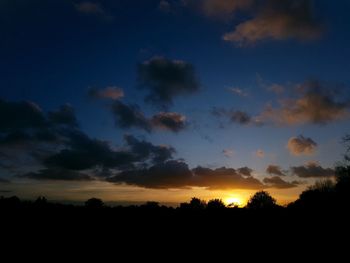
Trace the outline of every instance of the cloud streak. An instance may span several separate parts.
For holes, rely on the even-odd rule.
[[[113,86],[109,86],[104,89],[97,89],[93,88],[89,89],[88,95],[93,98],[101,99],[105,99],[118,100],[124,97],[124,92],[121,88]]]
[[[291,167],[291,170],[293,174],[299,177],[304,178],[329,178],[334,176],[335,175],[335,171],[333,169],[329,168],[324,168],[317,163],[313,162],[309,162],[308,164],[301,166],[297,166]]]
[[[185,162],[176,160],[169,160],[169,161],[155,165],[145,169],[125,171],[107,179],[107,181],[119,184],[125,183],[147,188],[164,189],[177,188],[200,187],[204,187],[210,189],[261,189],[265,186],[261,182],[250,175],[251,170],[244,168],[236,170],[232,168],[226,168],[224,167],[216,169],[204,168],[199,166],[191,170]]]

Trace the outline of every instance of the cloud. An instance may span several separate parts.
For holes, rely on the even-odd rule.
[[[75,7],[78,12],[87,15],[91,15],[100,17],[108,20],[112,20],[113,18],[114,17],[110,15],[100,3],[98,3],[90,1],[85,1],[75,4]]]
[[[186,163],[179,161],[171,160],[166,162],[157,164],[152,166],[148,168],[137,170],[124,171],[114,176],[107,179],[107,181],[120,184],[123,183],[148,188],[162,189],[175,188],[183,188],[189,186],[189,181],[192,176],[192,174],[188,167]]]
[[[266,172],[271,175],[284,176],[285,176],[285,174],[282,170],[280,166],[274,165],[270,165],[266,168]]]
[[[119,101],[115,101],[112,105],[112,111],[114,118],[116,126],[123,128],[130,128],[134,127],[146,130],[146,131],[150,132],[152,128],[150,123],[148,119],[144,116],[143,112],[140,109],[138,105],[128,105],[123,103]]]
[[[272,105],[268,105],[257,118],[264,123],[272,123],[278,125],[289,125],[312,124],[324,125],[336,121],[348,118],[349,116],[349,100],[339,101],[336,96],[336,90],[332,87],[322,84],[318,81],[313,81],[309,82],[306,82],[296,87],[297,89],[298,98],[290,98],[279,101],[279,107],[273,107]]]
[[[225,157],[229,158],[233,157],[234,153],[234,151],[230,149],[224,149],[222,152],[222,153]]]
[[[239,168],[237,169],[238,173],[242,174],[240,175],[248,176],[252,176],[252,174],[253,170],[251,168],[247,167],[241,167],[243,168]]]
[[[223,167],[215,169],[205,168],[198,166],[192,170],[194,175],[193,182],[193,186],[198,186],[207,187],[211,189],[232,189],[236,188],[243,189],[260,189],[264,187],[260,181],[255,178],[251,176],[247,176],[247,169],[243,168],[240,171],[232,168]]]
[[[298,184],[296,181],[292,182],[287,182],[282,179],[278,176],[274,176],[269,178],[265,178],[264,177],[263,182],[269,186],[274,188],[281,189],[293,188],[299,185]]]
[[[151,143],[144,140],[140,140],[135,137],[131,135],[127,135],[126,134],[125,139],[132,153],[136,156],[136,160],[139,161],[145,160],[147,159],[151,159],[153,163],[160,163],[172,158],[173,155],[176,151],[173,147],[165,145],[162,145],[156,146]]]
[[[228,88],[229,91],[234,94],[242,97],[247,97],[248,95],[248,93],[242,89],[238,88]]]
[[[199,90],[200,86],[193,65],[183,61],[177,60],[172,60],[160,57],[155,57],[139,65],[138,70],[138,76],[140,88],[148,90],[148,94],[144,100],[162,108],[166,108],[172,105],[175,97],[193,94]]]
[[[243,111],[237,110],[232,109],[228,110],[227,109],[214,107],[212,110],[212,114],[215,116],[220,118],[221,117],[228,118],[231,123],[237,123],[242,125],[246,125],[252,123],[253,123],[253,121],[250,115],[247,113]]]
[[[264,158],[265,156],[265,152],[263,150],[259,149],[255,152],[255,156],[259,157],[260,158]]]
[[[10,183],[10,180],[3,178],[0,177],[0,184],[6,184]]]
[[[315,151],[317,146],[317,143],[312,140],[311,138],[307,138],[301,135],[297,136],[299,137],[294,137],[290,138],[288,142],[287,147],[290,153],[296,156],[305,155],[310,155],[314,154]]]
[[[276,94],[281,94],[285,91],[285,87],[281,85],[277,84],[273,84],[269,86],[268,85],[267,90]]]
[[[164,0],[161,0],[159,3],[158,8],[160,11],[165,12],[169,12],[171,10],[171,6],[169,2]]]
[[[20,175],[18,175],[18,177],[23,178],[27,178],[37,180],[48,180],[69,181],[89,181],[94,180],[93,178],[86,174],[80,172],[68,170],[67,169],[55,168],[52,168],[48,169],[43,169],[37,172],[31,172]]]
[[[125,135],[126,148],[117,150],[113,149],[108,142],[96,139],[92,139],[82,132],[74,132],[69,135],[70,140],[65,149],[45,159],[44,164],[48,167],[55,167],[73,170],[81,170],[92,169],[98,167],[106,168],[129,169],[135,166],[136,163],[149,161],[155,163],[164,161],[172,157],[172,154],[176,152],[172,147],[160,145],[161,146],[156,146],[146,141],[137,138],[131,135]]]
[[[146,117],[140,109],[138,105],[128,105],[123,103],[119,101],[117,101],[112,104],[112,111],[115,121],[116,126],[123,128],[137,128],[142,129],[148,132],[152,132],[154,130],[160,130],[171,131],[176,133],[182,131],[187,127],[187,123],[186,118],[184,115],[174,112],[160,112],[152,116],[150,119]]]
[[[170,160],[163,163],[160,163],[144,169],[125,171],[107,179],[107,181],[119,184],[125,183],[147,188],[161,188],[165,189],[174,188],[203,187],[213,189],[229,189],[233,188],[248,189],[262,189],[263,185],[260,181],[252,177],[245,177],[233,168],[226,168],[224,167],[213,170],[208,168],[198,167],[192,170],[191,171],[185,162],[176,160]]]
[[[78,122],[75,115],[75,111],[74,111],[73,107],[68,104],[61,106],[59,110],[57,111],[50,112],[48,113],[48,117],[51,122],[55,124],[63,125],[67,125],[73,127],[78,127]]]
[[[312,162],[310,162],[305,165],[301,166],[290,167],[293,174],[299,177],[304,178],[313,178],[328,177],[332,177],[335,175],[335,171],[333,169],[329,168],[325,168],[321,167],[318,163]]]
[[[164,130],[169,130],[175,133],[185,129],[187,125],[186,118],[185,116],[178,113],[172,112],[160,112],[152,117],[151,122],[153,127]]]
[[[234,42],[240,45],[254,44],[255,43],[266,39],[281,40],[294,38],[300,40],[311,40],[316,39],[321,36],[323,32],[323,28],[315,18],[312,9],[311,0],[268,0],[260,4],[259,1],[255,1],[255,4],[251,6],[251,11],[256,14],[251,18],[237,25],[233,31],[225,34],[222,38],[226,41]]]
[[[47,113],[43,112],[39,106],[32,102],[27,101],[17,102],[11,102],[0,100],[0,121],[2,124],[0,127],[0,151],[6,151],[7,148],[15,149],[33,147],[39,148],[46,144],[56,145],[58,143],[64,138],[63,132],[68,129],[78,129],[78,122],[75,116],[74,109],[68,104],[61,106],[58,110],[49,112]]]
[[[89,89],[89,96],[93,98],[117,100],[124,97],[124,92],[121,88],[113,86],[109,86],[111,87],[107,87],[104,89],[97,89],[93,88]]]
[[[242,10],[249,8],[252,4],[254,0],[183,0],[184,5],[198,10],[208,17],[223,19],[227,19],[231,17],[235,11]]]
[[[19,102],[9,102],[0,99],[0,132],[5,132],[23,129],[42,128],[47,127],[48,123],[43,112],[38,105],[32,102],[27,101]]]

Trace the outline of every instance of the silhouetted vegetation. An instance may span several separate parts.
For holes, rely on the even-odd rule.
[[[277,207],[276,202],[276,201],[268,192],[264,191],[260,191],[256,193],[250,198],[250,199],[247,204],[247,208],[250,209],[272,209]]]

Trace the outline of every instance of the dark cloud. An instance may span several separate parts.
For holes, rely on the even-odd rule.
[[[186,163],[179,161],[171,160],[166,162],[157,164],[145,169],[125,171],[107,179],[107,181],[120,184],[123,183],[148,188],[165,188],[163,189],[172,188],[182,188],[190,186],[190,181],[192,177],[192,174],[188,167]]]
[[[57,111],[49,112],[48,115],[49,120],[54,124],[63,125],[67,125],[73,127],[78,127],[78,121],[77,121],[73,107],[67,104],[60,107],[61,108]]]
[[[298,186],[298,183],[295,181],[291,182],[287,182],[282,179],[278,176],[274,176],[269,178],[264,178],[263,181],[266,184],[270,187],[277,188],[277,189],[281,189],[292,188]]]
[[[127,135],[126,134],[125,139],[127,143],[130,148],[131,153],[134,155],[136,160],[138,161],[142,161],[146,159],[151,159],[153,163],[160,163],[172,158],[173,154],[176,152],[174,148],[170,146],[164,145],[155,146],[149,142],[142,140],[140,140],[135,137],[131,135]]]
[[[209,188],[214,189],[232,189],[236,188],[243,189],[259,189],[263,188],[263,184],[258,180],[251,176],[246,177],[246,169],[243,169],[243,172],[232,168],[221,167],[216,169],[204,168],[199,166],[199,167],[193,169],[193,186],[200,186]]]
[[[315,152],[317,145],[318,144],[311,139],[312,138],[307,138],[301,135],[299,136],[290,138],[288,142],[287,147],[291,154],[298,156],[301,155],[311,155]]]
[[[45,165],[49,167],[56,167],[74,170],[81,170],[92,169],[98,167],[106,168],[129,169],[134,167],[135,163],[149,161],[156,163],[170,159],[175,151],[172,147],[166,146],[156,146],[146,141],[137,139],[137,138],[131,135],[125,135],[126,149],[114,150],[109,143],[101,140],[91,138],[81,132],[74,132],[69,135],[70,140],[66,148],[55,154],[47,158],[44,162]]]
[[[86,174],[80,172],[68,170],[67,169],[55,168],[51,168],[49,169],[43,169],[37,172],[32,172],[20,175],[18,177],[22,178],[26,178],[38,180],[50,180],[69,181],[89,181],[94,180],[92,177]]]
[[[303,178],[310,178],[327,177],[331,177],[335,175],[335,171],[333,169],[329,168],[325,168],[321,167],[318,163],[313,162],[309,162],[308,164],[302,166],[298,166],[292,167],[291,168],[292,173],[297,176]]]
[[[157,164],[147,168],[136,170],[125,171],[107,179],[107,181],[120,184],[124,183],[149,188],[177,188],[198,187],[202,187],[214,189],[229,189],[233,188],[248,189],[259,189],[263,188],[263,184],[258,180],[252,177],[244,177],[243,174],[232,168],[227,168],[223,167],[214,170],[209,168],[198,167],[192,170],[190,170],[185,162],[176,160],[171,160]],[[247,172],[244,168],[242,172]]]
[[[312,0],[268,0],[266,1],[254,1],[254,4],[250,6],[250,11],[254,13],[253,17],[237,25],[233,31],[225,34],[222,38],[226,41],[234,42],[240,45],[253,44],[259,41],[267,39],[280,40],[288,39],[292,38],[300,40],[312,40],[321,36],[323,32],[323,28],[318,20],[316,20],[312,9]]]
[[[7,102],[0,99],[0,121],[2,124],[0,128],[0,146],[8,146],[13,145],[26,147],[30,144],[49,143],[57,143],[62,137],[62,132],[67,129],[74,129],[78,128],[78,122],[75,116],[74,109],[68,105],[61,106],[57,111],[52,111],[47,114],[42,111],[39,106],[32,102]]]
[[[101,175],[104,174],[108,176],[106,172],[110,169],[122,170],[131,169],[135,169],[142,164],[142,166],[164,162],[173,157],[175,149],[169,146],[163,145],[156,146],[149,142],[142,140],[130,135],[125,136],[125,146],[117,148],[113,147],[109,142],[92,138],[79,129],[76,117],[73,109],[69,105],[62,106],[59,110],[50,112],[46,114],[40,110],[40,108],[33,103],[25,102],[21,103],[5,102],[1,101],[0,106],[0,115],[3,120],[11,123],[6,123],[7,127],[0,131],[0,166],[14,173],[17,167],[25,166],[29,162],[33,162],[29,166],[45,167],[40,171],[27,174],[27,178],[31,176],[40,179],[50,179],[49,172],[53,172],[52,176],[56,178],[61,175],[65,178],[69,178],[77,175],[80,181],[88,177],[80,176],[73,171],[88,171],[97,170],[104,171],[97,174]],[[5,110],[9,110],[11,115],[17,117],[14,121],[6,116]],[[19,160],[25,160],[19,165]],[[27,117],[27,121],[22,119]],[[67,175],[63,175],[65,171]]]
[[[140,109],[138,105],[127,105],[119,101],[115,101],[112,106],[112,112],[114,116],[115,122],[118,127],[125,128],[130,128],[134,127],[146,130],[146,131],[150,132],[152,128],[150,123],[143,113]]]
[[[112,86],[101,89],[89,88],[88,94],[90,97],[98,99],[107,99],[116,100],[120,99],[124,97],[124,92],[121,88],[113,86]]]
[[[175,133],[179,132],[187,127],[186,117],[185,116],[175,112],[160,112],[156,114],[150,119],[146,117],[140,109],[138,105],[127,105],[119,101],[115,101],[112,106],[112,112],[114,116],[115,122],[118,127],[125,128],[133,128],[131,127],[142,129],[148,132],[152,132],[154,130],[165,130],[175,132]]]
[[[226,118],[228,118],[230,122],[245,125],[249,124],[253,122],[251,117],[248,113],[238,110],[232,110],[234,109],[226,110],[228,109],[214,107],[212,110],[212,114],[217,117]]]
[[[266,168],[266,172],[271,175],[284,176],[285,176],[285,174],[280,166],[276,165],[270,165]]]
[[[185,129],[187,125],[186,118],[185,116],[178,113],[172,112],[160,112],[152,117],[151,122],[153,126],[153,127],[158,128],[164,130],[169,130],[174,132],[178,132]]]
[[[0,132],[11,132],[15,130],[19,130],[33,128],[43,128],[47,127],[48,123],[42,110],[34,103],[28,101],[18,102],[8,102],[0,99]]]
[[[81,170],[93,168],[97,166],[108,167],[122,167],[126,165],[131,165],[134,159],[133,154],[127,151],[113,151],[108,142],[103,141],[91,138],[85,134],[79,131],[74,131],[69,134],[69,141],[64,149],[55,154],[52,155],[45,159],[44,164],[49,167],[56,167],[74,170]]]
[[[267,123],[271,123],[279,125],[294,125],[311,123],[312,124],[327,124],[335,121],[344,119],[349,117],[349,100],[340,99],[336,96],[339,88],[324,84],[318,81],[310,81],[297,86],[297,90],[298,98],[290,98],[279,101],[279,107],[274,107],[269,104],[257,118],[262,122]]]
[[[238,173],[240,173],[242,175],[247,176],[251,176],[251,173],[254,171],[248,167],[243,167],[238,169],[237,168]]]
[[[138,76],[140,87],[147,90],[148,94],[146,97],[146,101],[163,108],[166,108],[172,104],[175,97],[182,95],[187,95],[195,93],[199,90],[199,83],[193,65],[183,61],[177,60],[172,60],[160,57],[155,57],[139,65],[138,70]]]

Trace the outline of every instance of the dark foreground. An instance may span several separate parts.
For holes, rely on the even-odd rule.
[[[68,254],[74,253],[79,262],[84,258],[97,255],[100,263],[104,257],[114,257],[113,262],[148,261],[159,260],[166,262],[175,260],[187,262],[189,257],[208,261],[208,257],[213,258],[213,262],[227,261],[226,257],[266,260],[273,258],[280,260],[279,252],[288,258],[288,263],[293,257],[298,263],[301,256],[332,257],[336,263],[335,256],[347,252],[349,236],[350,217],[347,209],[319,209],[281,208],[255,210],[244,208],[229,208],[197,210],[193,209],[141,206],[123,207],[92,207],[52,204],[21,203],[16,205],[0,205],[2,253],[16,249],[10,254],[13,259],[24,256],[33,259],[43,258],[45,262],[51,262],[52,257],[62,259],[58,262],[70,261]]]

